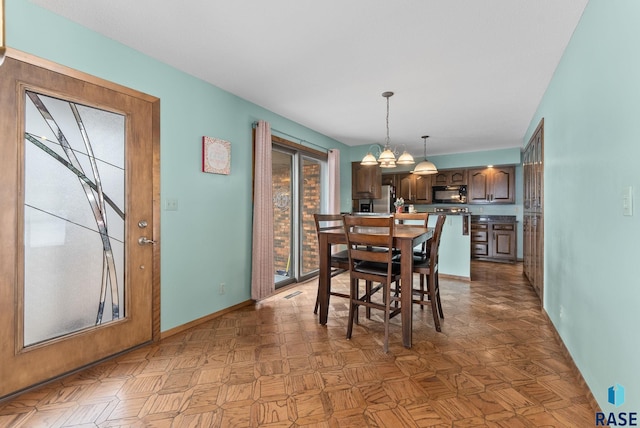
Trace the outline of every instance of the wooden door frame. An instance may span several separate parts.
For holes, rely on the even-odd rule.
[[[97,77],[42,58],[13,49],[7,47],[6,56],[15,60],[56,73],[64,75],[134,97],[144,100],[151,105],[152,133],[151,147],[152,151],[152,226],[153,240],[157,242],[152,247],[153,266],[151,290],[152,318],[152,341],[160,341],[160,323],[161,319],[160,312],[160,253],[160,145],[160,99],[155,97]]]

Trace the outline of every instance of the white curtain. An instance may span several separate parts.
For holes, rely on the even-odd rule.
[[[335,214],[340,212],[340,152],[336,149],[329,149],[328,154],[328,213]]]
[[[262,120],[258,122],[255,134],[255,158],[254,181],[253,232],[252,265],[251,290],[251,297],[255,300],[261,300],[271,295],[275,290],[274,264],[273,213],[272,180],[272,149],[270,124]]]

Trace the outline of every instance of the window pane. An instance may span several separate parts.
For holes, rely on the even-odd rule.
[[[301,252],[301,274],[306,275],[318,269],[318,246],[317,237],[313,215],[321,212],[321,165],[319,161],[313,159],[303,158],[301,192],[302,197],[301,212],[302,223],[301,242],[302,251]]]
[[[293,229],[292,225],[293,213],[292,183],[293,171],[293,155],[273,150],[272,155],[273,206],[274,222],[274,256],[275,280],[276,286],[280,283],[290,280],[293,272],[292,260],[292,241]]]

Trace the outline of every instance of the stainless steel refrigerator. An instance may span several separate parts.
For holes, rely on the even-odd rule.
[[[390,214],[392,211],[392,206],[395,201],[393,200],[392,187],[387,185],[382,185],[381,199],[373,199],[373,212],[378,213]]]

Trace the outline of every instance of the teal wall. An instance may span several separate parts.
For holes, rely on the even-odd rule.
[[[638,332],[640,324],[640,285],[638,280],[640,223],[638,207],[640,183],[640,62],[640,3],[636,0],[591,0],[569,44],[524,138],[527,142],[540,119],[544,117],[545,147],[544,159],[545,235],[545,308],[598,402],[605,411],[640,412],[640,342]],[[626,386],[626,403],[618,409],[607,403],[607,388],[616,383]],[[636,202],[634,216],[622,216],[622,189],[631,185]]]
[[[470,255],[470,235],[463,235],[463,216],[456,215],[448,216],[443,227],[440,245],[438,250],[439,256],[439,262],[438,270],[440,274],[451,275],[462,278],[471,279]],[[437,222],[437,216],[429,214],[428,226],[435,227]]]
[[[350,208],[350,169],[348,148],[340,143],[306,128],[97,34],[32,4],[26,0],[8,0],[6,4],[7,42],[8,46],[97,76],[161,98],[161,199],[178,198],[179,211],[161,211],[162,254],[161,259],[161,327],[164,331],[250,299],[252,191],[252,143],[251,124],[258,119],[268,120],[273,128],[326,148],[338,148],[342,154],[342,170],[349,172],[341,181],[345,190],[342,196],[344,211]],[[205,135],[229,140],[232,145],[231,174],[227,176],[201,173],[201,139]],[[226,283],[226,294],[218,295],[220,282]]]

